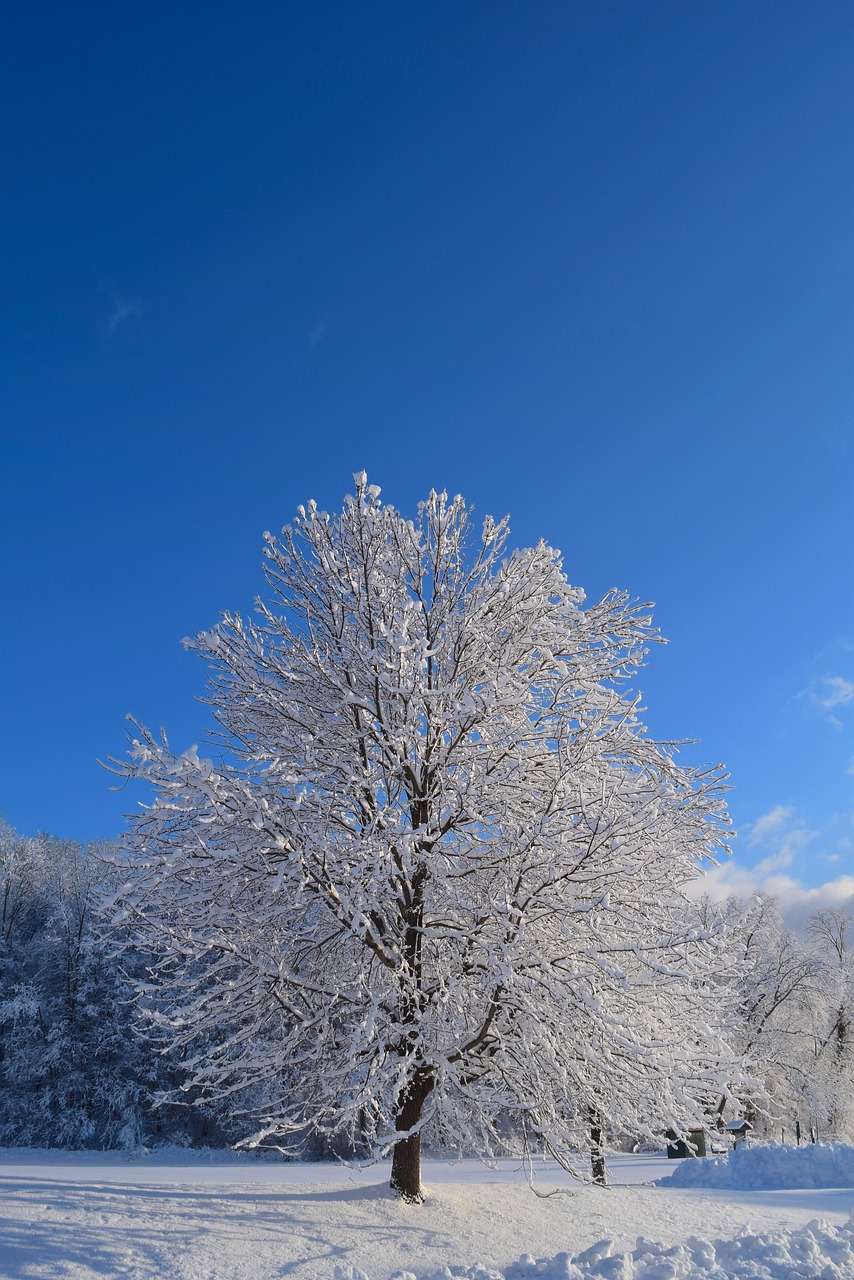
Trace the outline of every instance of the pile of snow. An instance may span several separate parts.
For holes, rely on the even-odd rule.
[[[657,1185],[670,1188],[679,1187],[720,1188],[734,1190],[781,1190],[815,1188],[854,1188],[854,1147],[841,1143],[813,1144],[799,1147],[774,1143],[767,1146],[749,1147],[744,1143],[724,1157],[687,1159],[680,1162],[671,1176],[657,1180]]]
[[[612,1240],[604,1240],[574,1257],[564,1253],[538,1260],[526,1254],[502,1271],[480,1265],[446,1268],[419,1276],[409,1271],[396,1271],[390,1280],[742,1280],[792,1280],[792,1276],[808,1280],[850,1280],[854,1272],[854,1214],[846,1226],[838,1228],[815,1218],[803,1228],[758,1234],[744,1234],[732,1240],[709,1241],[693,1237],[685,1243],[669,1247],[640,1238],[632,1252],[615,1252]],[[335,1280],[370,1280],[359,1268],[337,1266],[334,1273]]]

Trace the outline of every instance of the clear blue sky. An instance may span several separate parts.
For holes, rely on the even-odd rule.
[[[462,0],[271,3],[15,3],[4,4],[0,32],[2,115],[2,556],[0,808],[19,829],[88,838],[117,832],[139,795],[114,791],[95,758],[124,752],[125,713],[166,728],[179,749],[204,734],[204,669],[178,642],[228,608],[246,610],[260,587],[261,531],[280,528],[308,496],[335,508],[361,468],[405,511],[434,486],[464,493],[482,513],[511,514],[517,544],[544,537],[563,549],[569,578],[595,596],[615,584],[657,604],[658,623],[670,639],[640,681],[657,736],[701,740],[688,756],[728,763],[740,863],[812,886],[854,872],[854,377],[854,8],[850,3]]]

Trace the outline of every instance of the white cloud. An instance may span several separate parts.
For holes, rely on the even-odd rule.
[[[759,893],[772,896],[778,900],[783,916],[792,927],[802,927],[810,916],[823,907],[842,906],[854,911],[854,874],[842,874],[819,885],[806,885],[796,872],[787,870],[820,835],[825,846],[831,845],[830,851],[808,854],[812,870],[820,861],[827,864],[841,861],[845,868],[851,866],[851,859],[831,850],[843,850],[850,841],[838,832],[839,815],[832,815],[820,831],[804,825],[792,806],[777,805],[745,827],[748,849],[761,845],[767,854],[755,866],[747,867],[735,856],[708,870],[692,887],[692,894],[699,895],[706,893],[717,901],[731,896],[748,899]]]
[[[308,340],[311,347],[314,348],[325,338],[328,328],[327,322],[322,319],[315,323],[308,335]]]
[[[819,695],[819,702],[822,707],[828,709],[854,702],[854,683],[840,676],[825,676],[821,683],[825,691],[823,697]]]
[[[745,828],[748,847],[761,846],[772,850],[755,868],[756,875],[764,875],[791,865],[795,857],[800,853],[815,839],[819,832],[806,826],[789,826],[795,812],[791,806],[777,805]]]
[[[783,918],[790,927],[802,928],[810,916],[821,908],[838,907],[854,912],[854,875],[843,874],[818,886],[808,887],[793,876],[777,873],[772,867],[762,871],[762,864],[755,868],[746,868],[733,858],[710,869],[690,885],[690,893],[696,897],[706,894],[718,902],[732,896],[747,900],[759,892],[777,899]]]
[[[818,680],[812,682],[799,696],[826,715],[827,720],[836,730],[841,730],[842,724],[834,710],[854,703],[854,682],[840,675],[827,675]]]
[[[790,806],[777,805],[748,826],[748,844],[752,847],[766,842],[768,838],[784,828],[793,811]]]
[[[123,300],[117,297],[112,297],[112,309],[105,325],[105,336],[111,340],[120,326],[129,319],[142,317],[143,308],[136,301]]]
[[[762,876],[766,875],[771,872],[790,866],[794,858],[794,851],[791,846],[786,846],[777,853],[769,856],[762,860],[754,869],[755,873]]]

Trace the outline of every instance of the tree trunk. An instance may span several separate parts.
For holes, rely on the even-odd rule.
[[[604,1152],[602,1145],[601,1117],[592,1109],[589,1114],[590,1122],[591,1156],[592,1177],[594,1182],[602,1186],[607,1186],[606,1168]]]
[[[421,1203],[424,1199],[421,1184],[421,1133],[417,1132],[399,1140],[394,1146],[390,1187],[403,1199],[411,1203]],[[417,1076],[401,1096],[396,1125],[398,1131],[409,1131],[419,1122],[422,1116],[424,1103],[432,1088],[432,1081],[425,1077]]]
[[[723,1133],[725,1129],[724,1113],[728,1099],[725,1093],[720,1098],[717,1105],[709,1127],[713,1126],[719,1133]]]

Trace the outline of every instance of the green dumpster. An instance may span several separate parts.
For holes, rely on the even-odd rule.
[[[705,1157],[706,1151],[705,1130],[701,1128],[693,1128],[688,1130],[688,1137],[687,1141],[679,1139],[675,1131],[671,1129],[667,1131],[667,1157],[673,1159],[679,1159],[696,1156]]]

